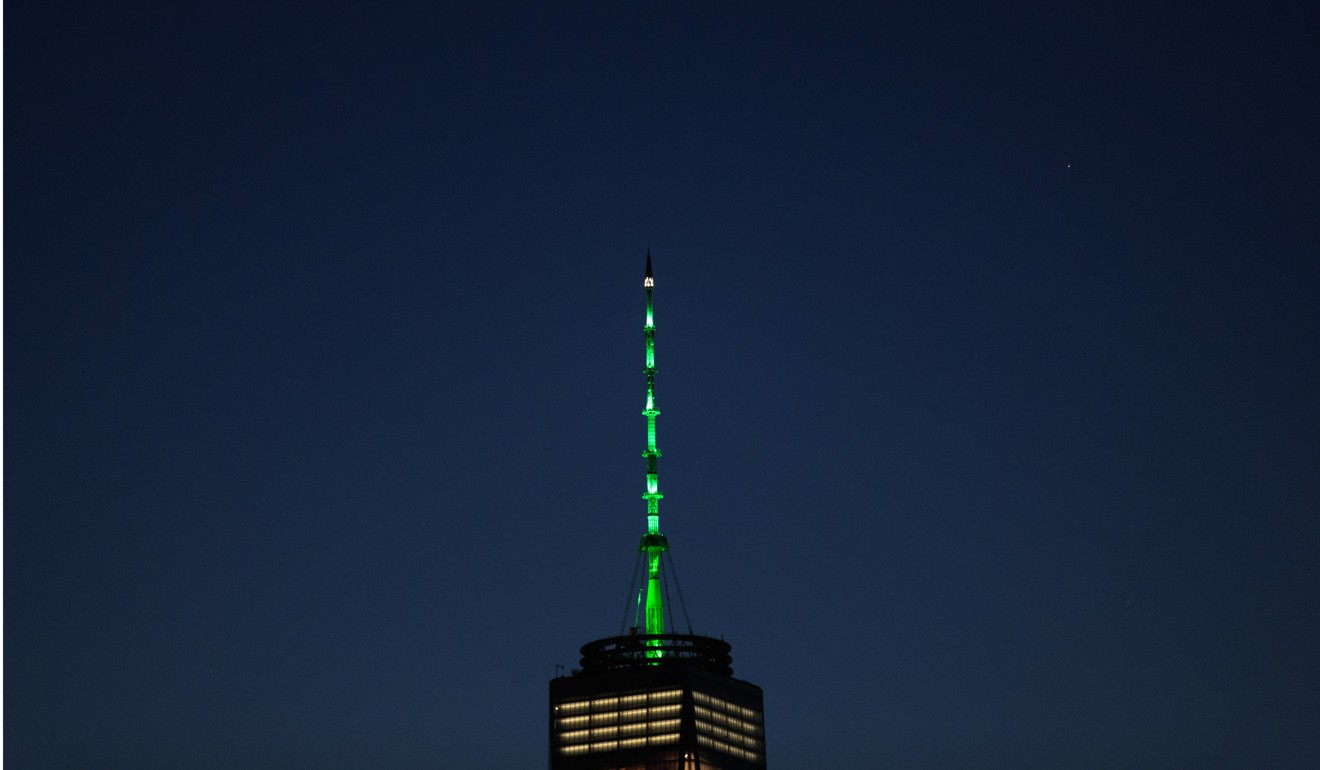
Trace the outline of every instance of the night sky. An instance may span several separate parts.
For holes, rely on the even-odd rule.
[[[1320,15],[1313,4],[845,4],[88,3],[6,2],[4,146],[4,755],[12,767],[255,768],[543,768],[547,757],[547,682],[587,641],[619,632],[644,521],[643,257],[655,255],[661,515],[695,630],[733,643],[736,674],[765,688],[768,757],[773,768],[1311,768],[1320,751]]]

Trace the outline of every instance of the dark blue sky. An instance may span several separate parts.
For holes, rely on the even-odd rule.
[[[380,768],[545,766],[547,681],[588,640],[618,632],[643,519],[643,254],[655,253],[663,519],[696,629],[733,642],[737,673],[765,687],[769,759],[774,767],[1035,768],[1310,767],[1320,750],[1320,267],[1320,111],[1315,10],[1305,4],[925,5],[919,10],[825,3],[667,6],[520,4],[5,4],[5,758],[16,767]]]

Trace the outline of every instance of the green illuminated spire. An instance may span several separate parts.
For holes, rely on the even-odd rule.
[[[656,418],[660,411],[656,408],[655,391],[654,317],[652,295],[654,284],[650,253],[648,248],[644,285],[646,297],[645,343],[646,347],[645,369],[647,384],[645,407],[643,411],[647,426],[647,439],[646,450],[643,454],[647,463],[645,500],[647,505],[647,529],[641,540],[640,550],[646,554],[647,566],[647,578],[643,588],[645,612],[644,634],[665,634],[665,628],[662,589],[661,557],[668,549],[667,538],[660,532],[658,507],[661,497],[658,481],[658,458],[661,454],[656,445]],[[661,654],[657,651],[652,654],[657,657]]]

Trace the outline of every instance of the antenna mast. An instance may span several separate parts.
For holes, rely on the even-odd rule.
[[[668,549],[667,538],[660,532],[658,507],[661,497],[658,481],[658,458],[661,454],[656,445],[656,418],[660,412],[655,406],[655,365],[654,338],[655,330],[652,293],[654,286],[650,252],[648,247],[644,284],[646,299],[645,342],[646,346],[645,369],[647,384],[645,407],[643,411],[647,426],[647,446],[643,455],[647,460],[646,491],[643,495],[647,505],[647,529],[641,540],[640,549],[647,557],[647,578],[642,590],[644,594],[645,618],[644,634],[665,634],[665,626],[662,589],[661,558]],[[660,657],[662,653],[657,650],[648,653],[648,657]]]

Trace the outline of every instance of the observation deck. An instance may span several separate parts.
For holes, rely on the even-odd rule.
[[[589,674],[632,669],[653,669],[657,667],[693,667],[728,677],[733,677],[731,645],[723,640],[705,636],[685,634],[632,634],[624,636],[610,637],[587,643],[580,648],[582,673]]]

